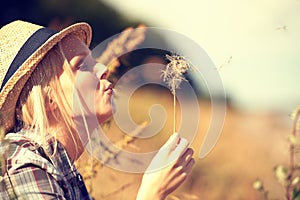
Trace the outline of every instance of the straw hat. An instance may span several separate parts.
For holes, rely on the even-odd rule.
[[[70,26],[64,29],[59,32],[34,24],[22,21],[15,21],[6,25],[0,29],[0,84],[1,88],[0,99],[0,126],[4,128],[6,132],[13,128],[15,123],[15,107],[20,93],[24,85],[37,65],[43,58],[49,50],[66,36],[72,34],[76,36],[89,46],[91,41],[91,37],[92,33],[91,28],[87,23],[78,23]]]

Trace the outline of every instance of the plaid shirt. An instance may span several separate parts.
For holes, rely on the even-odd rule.
[[[81,175],[79,173],[69,158],[65,149],[59,142],[55,143],[54,140],[49,141],[48,149],[44,149],[35,142],[27,137],[26,131],[22,131],[19,133],[11,133],[6,135],[6,145],[2,141],[2,152],[3,157],[1,163],[5,163],[5,166],[1,165],[2,173],[0,177],[0,193],[1,199],[72,199],[80,200],[91,199],[87,191]],[[45,151],[49,152],[50,158],[46,155]],[[5,145],[5,151],[3,149]]]

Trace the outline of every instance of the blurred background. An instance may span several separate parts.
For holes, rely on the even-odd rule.
[[[213,0],[209,1],[195,0],[182,1],[176,0],[146,0],[142,1],[134,0],[30,0],[24,1],[16,0],[2,2],[0,9],[0,27],[15,19],[23,19],[59,30],[75,22],[84,21],[88,22],[93,28],[93,39],[91,48],[109,37],[122,31],[128,27],[135,27],[142,23],[148,26],[169,29],[189,37],[203,48],[214,63],[222,79],[227,98],[227,113],[221,137],[214,149],[209,155],[203,159],[196,158],[196,165],[192,174],[187,180],[169,199],[263,199],[263,195],[252,188],[252,183],[258,177],[263,180],[271,198],[284,199],[284,188],[277,182],[273,172],[274,166],[281,164],[288,164],[289,160],[288,137],[292,130],[292,121],[288,115],[300,104],[300,93],[297,88],[300,72],[300,39],[300,0],[247,0],[243,1],[231,0]],[[79,161],[78,165],[86,175],[92,196],[96,199],[133,199],[142,175],[119,172],[104,166],[92,170],[92,175]],[[158,101],[164,105],[168,111],[172,112],[171,104],[172,98],[168,90],[159,90],[159,94],[155,90],[146,88],[137,92],[134,97],[135,107],[132,112],[138,123],[142,123],[141,116],[136,110],[147,110],[147,106]],[[118,73],[123,73],[126,69],[141,63],[148,57],[155,55],[161,56],[161,52],[152,52],[138,53],[133,56],[124,56],[119,59],[121,66]],[[204,118],[199,125],[199,133],[191,145],[198,151],[210,122]],[[185,45],[168,38],[157,37],[155,38],[146,38],[147,42],[164,42],[168,45],[176,46],[179,51]],[[202,97],[200,91],[199,98],[202,116],[209,116],[211,112],[209,99]],[[112,121],[106,128],[113,132],[112,140],[119,141],[124,138],[121,132]],[[139,141],[133,141],[131,145],[127,144],[123,147],[133,150],[140,147]],[[154,148],[158,148],[166,138],[157,138],[161,143],[155,143]],[[166,124],[164,131],[171,130],[171,122]],[[83,156],[82,160],[84,164],[88,156]]]

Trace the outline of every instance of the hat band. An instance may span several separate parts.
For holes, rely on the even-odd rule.
[[[2,91],[3,88],[8,81],[12,76],[25,61],[41,46],[53,35],[58,32],[48,28],[41,28],[31,35],[21,48],[15,57],[4,77],[0,90]]]

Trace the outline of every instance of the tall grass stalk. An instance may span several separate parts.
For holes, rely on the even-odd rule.
[[[293,122],[291,133],[288,138],[289,144],[289,162],[287,166],[281,165],[277,165],[274,169],[274,173],[278,183],[284,188],[284,195],[286,200],[300,200],[300,165],[296,161],[296,155],[299,154],[300,140],[300,136],[297,134],[300,129],[300,107],[299,105],[291,115]],[[268,200],[268,190],[266,190],[261,180],[257,179],[253,184],[253,188],[264,194],[264,200]]]

